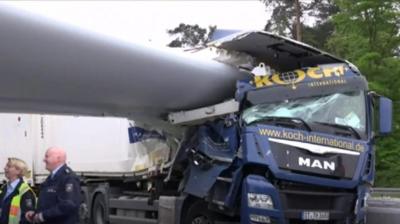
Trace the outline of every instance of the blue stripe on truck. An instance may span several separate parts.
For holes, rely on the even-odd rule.
[[[164,136],[156,131],[152,130],[153,131],[148,130],[138,127],[130,127],[129,129],[128,127],[129,139],[130,143],[134,143],[149,139],[159,139],[164,140],[166,139],[165,136]]]

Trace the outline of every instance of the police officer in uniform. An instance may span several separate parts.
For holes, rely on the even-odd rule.
[[[30,223],[25,219],[25,213],[30,210],[35,209],[36,202],[36,198],[34,193],[28,184],[24,181],[23,177],[30,177],[30,172],[26,164],[23,160],[16,158],[9,158],[4,170],[5,175],[8,181],[0,190],[0,224],[26,224]]]
[[[80,195],[80,183],[78,178],[72,170],[66,164],[66,154],[63,149],[56,147],[51,147],[46,152],[44,160],[46,167],[51,173],[42,184],[40,190],[37,208],[35,211],[30,211],[26,213],[26,218],[33,223],[54,224],[77,224],[79,221],[79,208],[81,200]]]

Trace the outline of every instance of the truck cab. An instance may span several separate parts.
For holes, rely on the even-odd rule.
[[[274,220],[280,223],[292,223],[310,221],[325,221],[331,223],[359,223],[364,222],[369,190],[373,183],[375,173],[374,140],[378,133],[374,123],[379,115],[373,113],[378,100],[387,102],[387,98],[377,96],[368,90],[366,79],[355,68],[348,64],[326,64],[268,76],[256,76],[249,82],[239,82],[237,95],[242,104],[242,110],[240,119],[243,156],[243,166],[256,167],[265,171],[265,175],[257,176],[250,174],[244,179],[244,187],[248,181],[249,188],[243,188],[242,197],[246,195],[249,203],[242,210],[250,214],[242,217],[242,223],[250,223],[256,220],[249,215],[253,213],[261,216],[257,219]],[[268,206],[264,206],[264,213],[260,213],[257,200],[268,200]],[[389,111],[381,112],[381,120],[390,119]],[[259,192],[255,196],[250,183],[257,183]],[[382,135],[387,131],[383,126],[381,130]],[[256,206],[252,206],[250,201],[255,201]]]
[[[186,149],[191,155],[190,173],[183,192],[208,201],[208,209],[231,217],[239,223],[275,223],[279,224],[300,223],[328,223],[337,224],[366,223],[367,200],[374,180],[375,170],[375,141],[377,137],[388,134],[391,130],[391,100],[368,90],[368,83],[355,66],[350,63],[297,42],[282,38],[278,41],[275,35],[261,32],[248,34],[220,43],[219,47],[227,51],[233,50],[252,55],[260,65],[252,68],[252,76],[245,80],[238,81],[235,97],[236,107],[218,118],[200,125],[197,132],[197,139]],[[269,40],[271,52],[261,55],[260,48],[246,48],[246,42],[261,43],[262,38]],[[217,114],[218,108],[207,108]],[[277,61],[281,57],[283,62]]]

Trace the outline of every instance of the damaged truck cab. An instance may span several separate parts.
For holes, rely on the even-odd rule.
[[[366,224],[367,201],[375,174],[375,152],[374,146],[377,136],[388,134],[391,130],[392,101],[368,90],[368,83],[355,66],[350,63],[302,43],[264,32],[247,32],[209,44],[217,54],[216,60],[248,72],[247,78],[236,81],[236,92],[230,94],[233,98],[217,104],[196,109],[170,113],[168,117],[169,123],[139,125],[138,121],[129,129],[131,145],[136,147],[133,173],[111,179],[99,179],[86,183],[88,216],[95,224],[112,223],[205,224],[230,223],[252,224],[257,223],[292,224]]]
[[[375,175],[375,159],[374,144],[377,136],[388,134],[391,130],[391,100],[368,90],[368,83],[355,66],[347,62],[300,43],[258,31],[223,43],[218,48],[228,51],[244,52],[256,59],[260,65],[252,69],[252,77],[237,82],[237,89],[234,101],[228,101],[220,105],[173,115],[170,119],[176,123],[184,123],[209,116],[213,118],[198,127],[188,143],[183,146],[189,161],[182,192],[201,201],[202,208],[197,203],[187,204],[185,223],[196,223],[239,222],[244,224],[257,223],[275,223],[279,224],[300,223],[332,223],[337,224],[366,223],[367,200]],[[253,48],[246,47],[246,41],[266,45]]]

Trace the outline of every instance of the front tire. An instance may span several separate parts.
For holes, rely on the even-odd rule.
[[[107,222],[106,223],[107,208],[105,199],[104,195],[100,193],[96,196],[93,204],[92,221],[93,224],[106,224]]]
[[[204,202],[200,201],[196,201],[191,205],[189,209],[188,209],[182,224],[215,224],[215,214],[207,208],[209,206]]]

